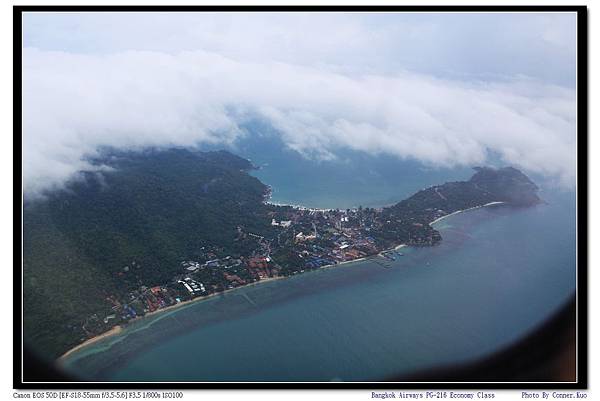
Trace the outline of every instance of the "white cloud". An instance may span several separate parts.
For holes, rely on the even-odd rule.
[[[495,79],[523,75],[549,82],[573,86],[575,70],[575,37],[576,15],[572,13],[311,13],[200,13],[28,13],[24,19],[24,42],[27,47],[82,53],[100,53],[107,54],[131,50],[143,50],[174,54],[202,49],[236,59],[261,62],[265,60],[351,72],[385,74],[406,70],[432,75],[468,79],[478,77]]]
[[[344,149],[390,154],[442,166],[484,163],[490,151],[496,152],[508,163],[558,179],[566,185],[575,185],[575,92],[571,88],[574,48],[572,16],[549,15],[483,16],[476,18],[463,15],[318,15],[218,14],[79,15],[39,14],[25,17],[25,47],[23,60],[24,180],[26,191],[34,193],[61,186],[81,170],[93,168],[84,159],[102,146],[133,148],[176,145],[193,146],[199,143],[232,143],[243,133],[239,126],[246,114],[266,118],[279,132],[287,146],[309,157],[331,159]],[[511,32],[494,33],[499,25]]]

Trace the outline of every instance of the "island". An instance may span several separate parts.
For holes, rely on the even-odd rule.
[[[131,320],[240,287],[299,274],[377,255],[391,259],[402,256],[393,249],[403,246],[434,246],[443,239],[431,223],[454,213],[487,205],[502,204],[512,207],[527,207],[540,203],[537,186],[525,175],[515,168],[476,167],[474,175],[467,181],[451,182],[423,189],[399,203],[384,208],[322,209],[270,204],[271,189],[249,174],[254,167],[249,161],[224,151],[204,152],[186,149],[150,149],[140,152],[125,152],[107,148],[89,162],[104,168],[83,173],[64,189],[54,191],[36,199],[25,199],[23,221],[24,334],[26,343],[36,349],[44,349],[53,359],[80,345],[117,331]]]

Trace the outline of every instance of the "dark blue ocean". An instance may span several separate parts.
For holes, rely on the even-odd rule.
[[[352,381],[379,380],[428,368],[478,359],[511,344],[541,324],[566,302],[575,291],[576,263],[575,197],[573,193],[543,187],[541,195],[548,203],[523,210],[500,206],[483,208],[452,216],[436,224],[443,237],[441,245],[429,248],[406,248],[390,269],[369,260],[317,271],[286,279],[244,288],[131,324],[120,335],[103,340],[72,355],[67,362],[68,368],[85,378],[120,381]],[[350,162],[345,170],[334,163],[319,166],[299,158],[283,163],[266,149],[261,160],[261,151],[246,154],[265,167],[253,174],[274,187],[274,201],[324,207],[374,206],[394,202],[425,186],[450,180],[467,179],[471,173],[467,169],[431,170],[409,161],[377,160],[365,158],[363,168]]]

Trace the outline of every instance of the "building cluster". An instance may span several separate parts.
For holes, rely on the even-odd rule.
[[[250,242],[247,255],[218,257],[219,250],[207,246],[200,249],[203,260],[184,260],[170,283],[149,288],[142,286],[128,294],[127,299],[119,301],[113,297],[107,298],[113,306],[103,317],[89,317],[83,327],[89,335],[106,330],[106,326],[111,326],[183,301],[246,285],[253,282],[279,276],[286,276],[375,255],[382,252],[388,244],[377,237],[382,231],[393,232],[397,227],[406,230],[409,242],[417,244],[434,243],[433,231],[427,224],[410,218],[404,221],[396,216],[391,220],[382,217],[381,210],[362,208],[345,210],[297,208],[287,207],[280,211],[271,213],[271,225],[277,233],[270,238],[256,233],[244,231],[240,226],[237,230],[237,240]],[[442,215],[444,211],[436,210],[434,215]],[[397,244],[402,234],[398,234],[394,240]],[[133,261],[132,266],[138,268]]]

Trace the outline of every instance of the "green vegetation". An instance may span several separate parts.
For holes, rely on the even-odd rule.
[[[254,167],[248,161],[226,152],[202,152],[179,149],[134,152],[107,151],[91,162],[104,167],[101,173],[84,173],[64,190],[51,192],[45,199],[24,202],[24,327],[25,341],[49,357],[56,357],[85,340],[140,315],[192,298],[204,296],[274,276],[286,276],[362,257],[375,255],[387,248],[402,243],[418,246],[435,245],[442,237],[429,223],[435,219],[456,211],[497,201],[523,206],[538,203],[537,187],[519,170],[478,168],[471,181],[453,182],[425,189],[391,207],[381,209],[313,210],[271,205],[264,202],[270,189],[247,172]]]
[[[170,150],[139,153],[110,153],[94,162],[113,168],[102,174],[86,173],[81,180],[71,183],[67,190],[49,193],[47,199],[24,203],[24,330],[26,339],[52,356],[57,356],[87,336],[81,330],[81,324],[90,314],[110,308],[111,304],[105,299],[110,295],[122,296],[141,285],[151,286],[170,281],[184,259],[206,260],[212,257],[245,254],[249,245],[244,241],[236,241],[239,227],[246,231],[265,235],[273,230],[266,215],[268,208],[263,202],[267,187],[246,172],[253,167],[248,161],[226,152],[201,153],[184,150]]]
[[[527,206],[536,204],[540,202],[537,192],[538,188],[529,178],[518,170],[511,167],[496,169],[484,167],[475,167],[476,172],[469,181],[451,182],[421,190],[407,199],[402,201],[391,207],[383,209],[380,219],[385,222],[374,234],[385,246],[390,246],[395,243],[405,243],[413,245],[432,245],[440,241],[441,237],[438,232],[429,226],[430,222],[444,215],[493,202],[503,202],[515,206]]]

